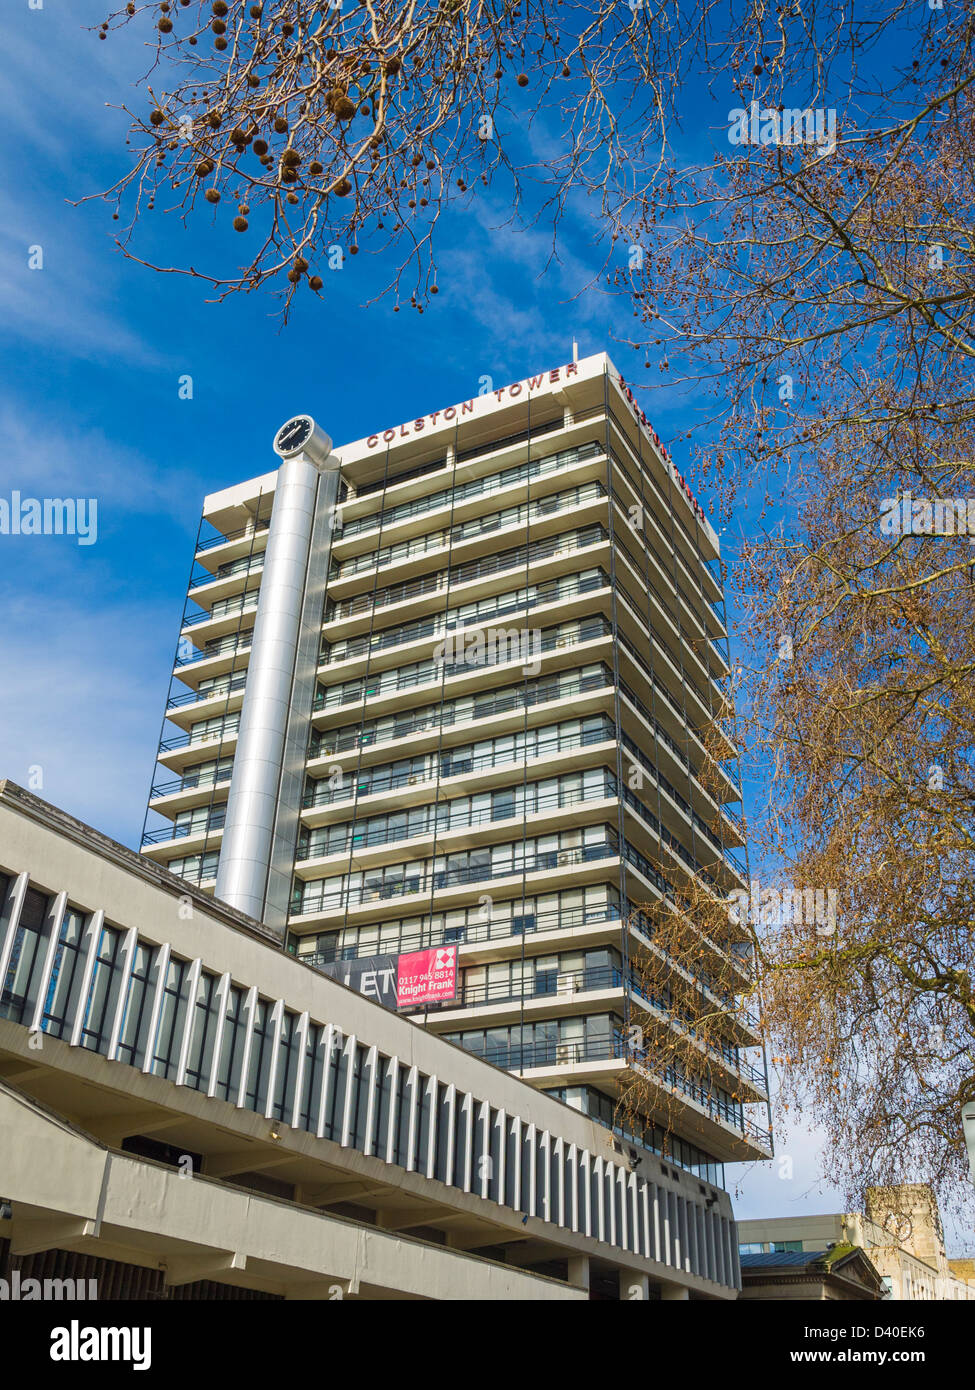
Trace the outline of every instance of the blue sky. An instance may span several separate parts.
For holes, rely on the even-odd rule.
[[[546,231],[504,229],[501,209],[474,203],[448,215],[439,238],[441,294],[422,317],[387,301],[364,309],[380,274],[365,254],[328,277],[326,303],[307,297],[283,332],[275,301],[251,296],[208,305],[205,288],[183,277],[159,275],[122,258],[112,246],[110,208],[99,202],[69,205],[112,184],[125,170],[125,117],[106,107],[131,98],[129,83],[143,61],[137,41],[123,32],[101,43],[85,28],[104,19],[109,0],[46,0],[39,11],[23,0],[7,0],[0,21],[0,101],[6,120],[7,175],[0,197],[0,308],[7,333],[0,388],[0,495],[97,497],[98,544],[82,547],[69,537],[3,537],[0,582],[4,635],[0,706],[0,777],[9,777],[133,848],[139,836],[203,494],[274,467],[269,441],[280,422],[297,411],[313,412],[337,441],[353,439],[475,393],[484,373],[500,385],[570,359],[573,336],[582,355],[607,348],[625,372],[637,358],[615,342],[633,323],[624,304],[598,292],[579,293],[604,260],[594,224],[580,207],[568,225],[561,261],[552,263]],[[838,1210],[839,1195],[818,1186],[819,1138],[780,1132],[776,1162],[727,1174],[742,1185],[740,1216]],[[171,263],[215,263],[223,232],[157,217],[141,247]],[[686,419],[686,403],[663,390],[644,401],[662,437],[671,437]],[[193,377],[193,400],[180,400],[177,386],[184,373]],[[43,248],[43,269],[27,268],[33,246]],[[687,138],[710,139],[704,127]]]

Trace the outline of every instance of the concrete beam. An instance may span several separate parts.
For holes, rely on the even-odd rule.
[[[24,1256],[45,1252],[52,1249],[69,1249],[77,1243],[97,1237],[99,1233],[99,1223],[92,1219],[69,1218],[43,1218],[35,1219],[18,1217],[15,1210],[11,1240],[11,1255]]]
[[[80,1126],[110,1147],[119,1147],[124,1139],[134,1135],[151,1135],[185,1122],[185,1117],[156,1109],[156,1110],[122,1112],[106,1115],[83,1116],[79,1121]]]
[[[226,1151],[206,1156],[204,1160],[204,1177],[225,1178],[245,1172],[262,1172],[294,1161],[294,1155],[287,1152],[283,1153],[279,1151],[262,1152],[253,1148],[246,1148],[233,1151]]]
[[[377,1226],[384,1230],[391,1231],[406,1230],[412,1227],[434,1225],[439,1223],[443,1215],[453,1215],[449,1208],[432,1205],[428,1208],[419,1209],[415,1206],[411,1208],[392,1208],[377,1211]]]
[[[172,1257],[165,1262],[164,1279],[166,1286],[175,1287],[203,1280],[226,1281],[228,1275],[246,1271],[247,1257],[239,1252],[215,1252],[198,1255]]]

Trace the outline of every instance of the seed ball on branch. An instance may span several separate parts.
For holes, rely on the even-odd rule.
[[[319,175],[324,172],[324,167],[322,163],[316,160],[309,165],[309,173],[313,175]]]
[[[287,118],[280,116],[273,121],[273,130],[278,133],[282,134],[287,132],[289,128]]]
[[[228,45],[228,41],[224,38],[221,37],[214,40],[214,47],[219,51],[223,51],[227,49]]]
[[[164,16],[159,19],[157,27],[161,33],[166,34],[172,32],[173,24],[169,18]],[[101,37],[105,37],[103,33]]]
[[[206,177],[210,173],[214,167],[213,161],[206,159],[196,165],[195,170],[196,176],[200,178]]]
[[[257,74],[251,73],[247,75],[247,84],[252,88],[256,88],[260,86],[260,78]]]
[[[296,269],[292,269],[287,276],[288,281],[294,284],[300,283],[302,277],[302,273]]]
[[[291,167],[296,168],[300,165],[302,158],[301,154],[293,148],[289,148],[284,151],[281,156],[281,163],[286,167]]]
[[[207,114],[207,122],[211,128],[216,129],[220,127],[222,119],[220,115],[215,110]]]
[[[151,112],[149,119],[152,126],[160,126],[164,121],[164,115],[160,110],[156,109]]]
[[[525,74],[519,74],[517,78],[517,85],[521,87],[526,87],[529,83],[529,77]]]
[[[298,195],[292,192],[289,192],[286,197],[286,200],[289,204],[294,205],[298,204],[299,200]]]
[[[338,182],[333,190],[337,196],[342,197],[348,196],[352,189],[352,184],[348,179],[344,178]]]
[[[340,95],[333,99],[332,108],[333,112],[339,120],[347,121],[352,119],[355,115],[357,110],[355,103],[344,95]]]
[[[212,204],[216,204],[220,202],[221,196],[218,190],[214,188],[206,190],[205,196],[206,200]]]
[[[248,222],[246,218],[242,216],[236,216],[233,222],[234,229],[239,232],[244,232],[248,230]]]
[[[249,14],[252,19],[259,19],[262,15],[262,6],[255,4],[250,7]]]
[[[314,291],[320,291],[323,287],[323,281],[321,277],[317,275],[314,275],[308,278],[308,287]]]
[[[213,14],[219,17],[225,16],[228,12],[229,7],[225,0],[214,0],[212,7]]]
[[[262,157],[267,154],[269,146],[265,140],[258,138],[253,141],[253,149],[255,154]]]
[[[240,215],[245,216],[249,214],[250,209],[248,204],[244,203],[240,203],[238,207],[238,211]]]
[[[303,256],[299,255],[294,258],[293,267],[301,273],[303,273],[309,269],[309,263]]]
[[[218,18],[214,18],[211,22],[210,28],[214,34],[219,35],[225,34],[227,30],[227,26],[225,22]]]
[[[400,60],[397,56],[392,56],[386,60],[384,67],[385,71],[388,76],[395,76],[401,69],[402,65]]]

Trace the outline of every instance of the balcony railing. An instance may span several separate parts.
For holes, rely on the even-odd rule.
[[[475,711],[464,711],[459,717],[461,723],[473,722],[500,714],[591,692],[612,685],[612,673],[604,667],[604,674],[594,674],[569,680],[540,682],[511,694],[499,695],[490,699],[479,698]],[[416,733],[451,727],[458,721],[458,715],[450,702],[436,710],[410,719],[397,720],[387,738],[379,739],[374,731],[358,729],[330,736],[324,732],[313,748],[312,757],[330,756],[353,749],[379,747]],[[316,701],[315,709],[325,708],[324,698]],[[601,631],[595,635],[607,635]]]
[[[228,784],[231,779],[231,769],[216,773],[202,775],[190,775],[153,784],[150,793],[150,800],[186,791],[211,788]]]
[[[471,480],[363,517],[343,519],[340,536],[345,539],[365,531],[385,527],[439,508],[481,496],[489,496],[518,482],[564,470],[576,463],[597,456],[603,452],[601,445],[595,441],[572,448],[481,478]],[[496,442],[470,454],[491,452],[501,446]],[[458,455],[458,464],[463,459]]]
[[[189,587],[189,594],[198,589],[242,573],[246,574],[261,569],[264,564],[265,556],[263,551],[256,554],[242,557],[219,566],[216,571],[212,572],[196,566]]]
[[[152,845],[206,834],[224,827],[227,808],[221,807],[219,811],[215,811],[208,816],[197,820],[173,824],[144,832],[142,836],[142,845]]]
[[[243,528],[198,541],[196,549],[198,553],[204,552],[233,541],[264,534],[269,530],[269,521],[261,521]]]
[[[258,603],[258,595],[257,590],[228,599],[217,601],[209,611],[184,616],[182,624],[183,629],[199,625],[203,623],[244,613],[254,611]]]
[[[244,689],[246,682],[246,673],[242,673],[230,680],[206,690],[190,690],[183,694],[171,697],[167,700],[166,709],[168,710],[206,701],[221,696],[228,696]]]
[[[613,835],[602,842],[569,849],[555,850],[520,856],[510,862],[446,869],[384,882],[378,885],[345,890],[330,888],[295,893],[291,911],[296,915],[305,915],[363,905],[367,903],[420,896],[441,890],[570,866],[590,863],[617,856],[620,850]]]
[[[356,829],[354,824],[347,828],[339,843],[336,831],[342,827],[333,827],[323,843],[315,838],[317,832],[312,832],[309,843],[297,850],[296,863],[337,854],[354,854],[366,848],[400,844],[453,830],[523,819],[530,815],[616,797],[615,787],[610,786],[607,773],[607,785],[598,789],[561,789],[536,797],[527,803],[496,806],[466,811],[446,810],[456,803],[446,802],[433,803],[423,825],[408,825],[408,811],[401,812],[404,824],[392,830],[386,825],[372,829]]]
[[[594,482],[560,492],[549,497],[472,518],[443,530],[374,550],[337,563],[330,577],[334,580],[343,580],[373,569],[380,569],[413,557],[461,543],[519,523],[529,525],[533,520],[558,514],[568,509],[606,496],[606,488],[600,483]]]
[[[206,644],[205,648],[197,650],[186,656],[178,656],[175,662],[177,668],[229,654],[249,652],[252,644],[253,628],[245,632],[234,634]]]
[[[361,702],[369,698],[379,698],[396,692],[439,681],[440,676],[446,678],[463,674],[469,675],[474,668],[471,662],[442,662],[437,676],[432,670],[411,671],[408,667],[392,670],[359,682],[357,690],[347,691],[340,685],[318,693],[313,702],[313,711]],[[561,648],[570,647],[611,635],[613,627],[601,618],[580,621],[573,631],[562,631],[564,625],[543,631],[540,643],[532,649],[531,656]],[[486,662],[477,669],[490,670],[496,663]],[[597,587],[609,582],[605,577]],[[457,633],[465,629],[451,629]],[[478,699],[478,710],[483,702]]]
[[[462,584],[579,551],[608,540],[608,534],[602,526],[596,525],[564,536],[551,537],[440,571],[418,580],[403,583],[334,603],[326,614],[326,624],[359,614],[377,610],[430,593],[447,592]]]
[[[569,972],[552,971],[537,975],[533,980],[526,980],[523,986],[514,986],[509,980],[480,985],[462,986],[454,1000],[445,1000],[418,1007],[417,1012],[450,1010],[519,1002],[523,1000],[546,998],[551,1000],[573,996],[579,993],[610,990],[623,990],[625,982],[623,972],[615,966],[600,966]]]
[[[205,732],[190,731],[160,742],[159,748],[161,752],[166,752],[189,746],[206,745],[220,742],[237,735],[239,728],[239,718],[232,723],[228,723],[218,730],[209,730]]]
[[[341,640],[329,645],[322,655],[324,664],[332,664],[368,654],[373,654],[428,638],[443,638],[469,631],[514,615],[530,612],[540,606],[559,602],[610,586],[610,578],[600,569],[596,574],[572,576],[562,580],[549,580],[511,594],[501,594],[483,602],[476,614],[458,618],[455,610],[357,638]]]
[[[471,774],[495,767],[525,765],[528,761],[610,740],[615,737],[615,727],[607,721],[605,729],[570,735],[566,734],[544,740],[530,747],[458,758],[457,753],[464,750],[449,750],[448,754],[440,753],[440,765],[419,773],[406,770],[397,772],[389,771],[365,780],[361,774],[344,785],[333,787],[324,779],[302,797],[303,808],[333,804],[376,794],[409,785],[434,783],[446,778]]]

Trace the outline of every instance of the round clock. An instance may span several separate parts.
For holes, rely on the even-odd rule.
[[[314,422],[310,416],[301,415],[292,418],[283,425],[276,434],[273,447],[281,457],[287,458],[301,452],[311,437],[315,428]]]

